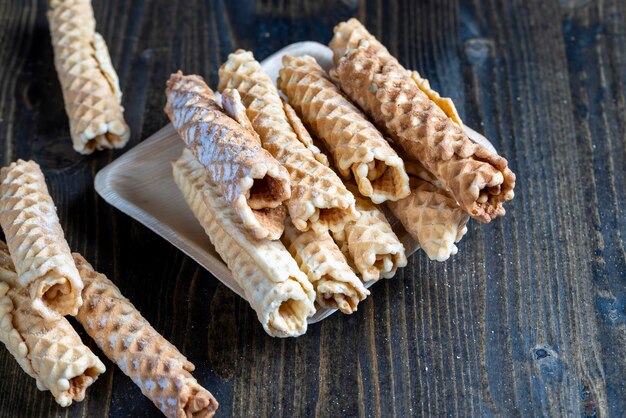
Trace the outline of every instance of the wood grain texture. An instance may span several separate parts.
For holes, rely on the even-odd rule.
[[[260,60],[288,43],[305,40],[329,41],[334,24],[353,15],[361,19],[406,66],[419,69],[434,87],[455,100],[466,123],[485,133],[508,159],[518,178],[515,200],[507,206],[507,216],[483,227],[473,222],[455,257],[445,263],[432,262],[418,253],[394,279],[381,282],[353,316],[335,314],[293,341],[266,337],[249,306],[176,249],[99,198],[93,188],[94,174],[124,151],[100,152],[85,158],[73,152],[60,89],[53,66],[44,0],[0,0],[0,162],[32,157],[42,165],[70,245],[111,278],[153,324],[197,366],[196,376],[220,401],[220,416],[350,417],[433,416],[624,416],[626,409],[626,171],[626,2],[619,0],[435,0],[249,1],[93,0],[98,27],[108,43],[124,94],[123,103],[132,132],[131,147],[165,125],[163,85],[169,74],[178,69],[203,74],[215,85],[219,65],[234,48],[252,49]],[[0,351],[0,417],[109,417],[160,416],[158,411],[116,367],[106,361],[108,371],[89,389],[86,401],[63,410],[27,376],[3,347]]]

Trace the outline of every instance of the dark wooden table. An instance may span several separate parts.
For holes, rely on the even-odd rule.
[[[266,336],[249,306],[186,256],[146,228],[106,204],[93,190],[94,174],[125,151],[103,152],[83,158],[71,148],[60,88],[55,74],[43,0],[0,0],[0,154],[3,165],[18,158],[31,158],[42,164],[70,245],[115,281],[144,315],[198,367],[194,375],[220,400],[220,416],[478,416],[626,416],[626,174],[626,2],[622,0],[476,0],[250,1],[94,0],[98,29],[106,39],[122,85],[127,119],[133,132],[129,149],[166,124],[164,82],[173,70],[202,74],[215,84],[219,65],[234,48],[251,49],[259,59],[292,42],[306,40],[329,41],[334,24],[353,15],[359,18],[409,67],[419,69],[441,93],[453,97],[466,123],[485,133],[508,160],[518,177],[515,200],[507,206],[508,215],[484,227],[472,222],[456,256],[442,264],[417,253],[394,279],[381,282],[353,316],[333,315],[298,339],[280,340]],[[86,400],[65,410],[57,406],[49,393],[40,392],[4,348],[0,348],[0,417],[144,417],[161,415],[122,372],[107,360],[107,371],[89,390]]]

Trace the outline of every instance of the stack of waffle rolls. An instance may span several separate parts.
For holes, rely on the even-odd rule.
[[[221,193],[243,222],[244,227],[257,239],[277,239],[282,235],[285,212],[282,203],[291,197],[289,173],[269,152],[262,148],[256,136],[225,112],[217,102],[214,94],[201,77],[193,75],[184,76],[180,71],[171,76],[167,83],[167,102],[165,111],[184,142],[204,168],[210,181],[219,185]]]
[[[406,178],[407,191],[403,193],[401,199],[390,199],[386,202],[394,214],[432,260],[444,261],[457,251],[455,244],[466,231],[467,216],[437,179],[429,175],[426,181],[423,176],[411,176],[411,182]],[[354,109],[349,119],[355,122],[345,126],[368,126],[367,133],[383,140],[382,135],[355,109],[330,81],[322,68],[310,57],[295,58],[286,56],[278,83],[282,90],[318,135],[333,136],[325,131],[315,130],[315,126],[325,126],[327,120],[340,119],[336,115],[348,113],[350,109]],[[342,103],[339,107],[346,110],[333,110],[330,98],[335,98]],[[337,133],[353,140],[347,133],[351,129],[337,129]],[[406,165],[420,164],[407,159]],[[359,185],[359,176],[354,178]],[[379,201],[369,196],[373,202]],[[359,145],[363,141],[354,141]],[[358,191],[363,194],[360,186]]]
[[[215,183],[210,182],[205,169],[194,156],[190,150],[186,149],[180,158],[173,163],[173,171],[174,179],[189,206],[209,237],[215,248],[232,272],[235,280],[244,291],[246,297],[266,332],[270,335],[280,337],[303,335],[307,329],[307,318],[315,313],[315,292],[310,282],[281,242],[267,239],[257,240],[247,232],[240,218],[229,204]]]
[[[505,213],[502,204],[513,197],[514,177],[505,159],[465,136],[460,117],[451,100],[440,96],[418,72],[405,70],[386,48],[355,19],[337,25],[331,45],[335,66],[328,75],[312,56],[284,56],[276,85],[250,51],[236,50],[219,69],[220,104],[200,76],[172,74],[166,89],[168,103],[165,110],[188,148],[173,165],[175,180],[187,202],[241,288],[268,335],[284,337],[302,335],[316,307],[336,308],[349,315],[370,294],[365,285],[390,277],[407,264],[405,249],[385,215],[383,203],[432,260],[444,261],[459,251],[456,244],[465,235],[470,216],[485,222]],[[250,168],[256,163],[284,167],[290,177],[283,183],[291,190],[274,203],[285,206],[288,213],[276,234],[261,234],[248,223],[236,201],[243,195],[252,209],[250,193],[235,186],[248,181]],[[318,138],[329,152],[326,156],[314,142]],[[244,162],[243,168],[232,164]]]
[[[8,243],[0,242],[0,339],[24,371],[35,379],[39,390],[49,390],[60,406],[68,406],[74,401],[83,401],[87,389],[105,370],[104,364],[84,343],[64,315],[74,315],[103,352],[121,368],[161,410],[167,417],[211,417],[218,406],[212,395],[191,376],[194,366],[171,344],[154,330],[112,282],[97,272],[78,254],[71,254],[40,168],[35,162],[19,160],[0,170],[0,221]]]
[[[33,308],[32,300],[25,288],[19,286],[19,278],[6,244],[0,240],[0,339],[24,371],[36,380],[38,389],[44,391],[49,390],[59,405],[68,407],[74,401],[84,400],[86,390],[105,370],[105,366],[89,348],[83,344],[79,336],[69,322],[61,315],[44,316]]]
[[[342,176],[348,179],[351,173],[359,188],[360,193],[368,197],[375,203],[381,203],[388,200],[397,200],[409,195],[409,185],[403,162],[382,135],[366,118],[339,90],[328,77],[326,73],[312,57],[293,57],[286,55],[283,59],[283,67],[277,82],[279,87],[307,125],[324,143],[331,153],[335,164]]]
[[[130,130],[123,117],[123,109],[121,105],[122,94],[119,85],[118,77],[113,67],[105,41],[99,33],[95,32],[95,22],[91,0],[50,0],[47,14],[54,53],[54,63],[62,89],[74,149],[81,154],[90,154],[95,150],[110,148],[121,148],[127,143],[130,136]]]
[[[226,89],[236,88],[241,95],[253,128],[258,132],[263,147],[271,153],[289,172],[291,185],[291,197],[286,203],[292,224],[302,231],[312,229],[322,232],[328,230],[340,230],[346,222],[356,219],[358,215],[354,206],[354,197],[347,190],[337,175],[326,165],[319,161],[309,147],[312,143],[311,137],[299,138],[305,130],[301,129],[293,112],[289,118],[275,85],[250,52],[239,50],[230,55],[219,71],[220,82],[218,88],[222,92]],[[291,122],[296,124],[296,130]]]
[[[412,73],[401,66],[377,40],[360,25],[353,21],[338,25],[331,45],[337,66],[331,71],[333,79],[337,80],[342,90],[382,128],[404,152],[407,158],[418,161],[441,182],[444,187],[470,216],[487,223],[496,217],[506,214],[503,203],[512,199],[514,195],[515,176],[509,168],[506,160],[483,146],[474,142],[465,134],[458,118],[452,117],[450,108],[440,106],[441,101],[428,92],[428,83],[420,83]]]

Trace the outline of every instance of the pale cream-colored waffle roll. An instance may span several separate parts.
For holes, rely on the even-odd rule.
[[[165,110],[181,138],[204,167],[210,180],[215,184],[219,185],[221,193],[242,220],[245,227],[257,239],[278,239],[283,231],[284,210],[281,206],[291,195],[289,173],[269,152],[262,148],[253,134],[228,115],[224,111],[217,103],[213,92],[201,77],[193,75],[185,76],[180,72],[171,75],[166,88],[167,101]]]
[[[328,158],[315,144],[310,134],[296,113],[292,106],[283,100],[284,111],[292,127],[298,138],[314,155],[318,161],[326,166],[330,166]]]
[[[313,153],[303,141],[313,141],[309,138],[300,138],[295,131],[287,115],[282,101],[272,81],[253,56],[251,52],[239,50],[229,55],[228,59],[220,68],[219,73],[220,79],[219,90],[237,89],[241,95],[248,117],[261,139],[263,146],[289,171],[291,184],[291,197],[287,204],[290,217],[294,225],[300,230],[305,231],[312,228],[317,231],[340,230],[346,222],[356,219],[358,215],[354,208],[354,198],[334,171],[318,161]]]
[[[31,300],[25,289],[16,286],[18,279],[6,245],[0,241],[0,332],[0,340],[26,373],[35,379],[38,387],[41,391],[49,390],[61,406],[68,406],[74,401],[83,401],[86,389],[105,371],[105,366],[95,354],[84,345],[76,332],[64,317],[57,315],[52,318],[45,318],[33,310]]]
[[[297,263],[280,241],[255,240],[245,233],[242,223],[214,184],[209,182],[205,173],[200,164],[189,151],[185,150],[180,158],[173,163],[174,178],[188,204],[204,229],[218,252],[231,271],[234,278],[244,291],[247,300],[256,312],[259,320],[268,334],[272,336],[283,337],[299,336],[307,331],[307,318],[315,313],[315,292],[307,277],[298,267]]]
[[[18,274],[17,286],[26,289],[33,302],[33,309],[45,316],[66,315],[75,315],[82,302],[81,293],[83,285],[72,259],[71,254],[58,218],[54,203],[48,192],[44,177],[37,162],[19,160],[0,170],[0,224],[5,234],[9,249]]]
[[[311,56],[295,57],[285,55],[283,59],[283,67],[280,71],[278,85],[303,120],[324,143],[332,154],[334,162],[342,176],[347,178],[352,174],[359,187],[359,191],[377,204],[389,200],[397,200],[407,196],[409,192],[408,178],[402,160],[390,146],[383,136],[349,100],[342,94],[315,60]]]
[[[417,242],[431,260],[444,261],[456,254],[458,250],[455,243],[459,241],[467,231],[466,226],[469,216],[456,202],[448,192],[424,180],[413,177],[410,180],[412,192],[410,196],[396,202],[388,202],[388,205],[395,217],[399,219],[403,226]]]
[[[463,209],[473,217],[483,222],[488,222],[497,217],[505,214],[503,203],[512,199],[514,195],[515,176],[508,166],[507,160],[471,140],[459,126],[417,86],[410,73],[394,60],[383,62],[367,40],[362,40],[357,48],[348,51],[339,61],[333,72],[342,89],[371,116],[404,151],[408,157],[419,161],[443,183]]]
[[[345,254],[349,255],[354,266],[361,275],[362,280],[366,282],[393,277],[397,268],[406,266],[407,260],[404,247],[392,229],[382,210],[358,193],[354,185],[348,183],[348,188],[355,194],[357,210],[361,213],[361,217],[356,221],[348,223],[343,231],[333,234],[333,236]]]
[[[360,41],[364,39],[368,41],[373,51],[383,63],[390,61],[397,61],[395,57],[389,52],[385,46],[381,43],[371,34],[367,30],[362,23],[355,18],[352,18],[347,21],[339,23],[334,29],[334,35],[329,45],[333,53],[333,59],[336,65],[341,58],[350,50],[358,47]],[[461,119],[452,100],[449,98],[441,97],[439,93],[432,89],[428,80],[424,78],[416,71],[411,71],[411,77],[421,90],[451,118],[458,124],[462,125]]]
[[[81,255],[74,252],[73,256],[85,285],[83,296],[85,301],[76,318],[106,356],[116,364],[168,418],[212,417],[218,407],[218,403],[210,392],[200,385],[191,374],[195,367],[177,348],[157,332],[132,304],[108,278],[95,270]]]
[[[123,117],[123,109],[121,105],[121,92],[117,75],[113,67],[105,41],[99,33],[95,32],[95,22],[91,0],[49,0],[48,17],[53,48],[55,66],[61,85],[74,148],[78,153],[89,154],[98,149],[124,147],[130,136],[130,130]]]
[[[348,264],[344,255],[328,232],[316,232],[311,230],[304,232],[298,230],[292,225],[287,224],[282,240],[298,264],[301,270],[306,273],[316,292],[316,299],[319,305],[325,308],[337,308],[345,314],[350,314],[357,310],[358,303],[366,298],[370,294]]]

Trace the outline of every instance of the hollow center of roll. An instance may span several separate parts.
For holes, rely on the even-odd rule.
[[[296,316],[294,306],[292,306],[298,302],[291,299],[290,299],[281,303],[281,304],[278,310],[278,314],[286,320],[290,318],[290,317],[294,317]]]
[[[374,181],[383,176],[387,167],[386,162],[375,159],[366,165],[368,165],[368,172],[367,177],[369,181]]]
[[[88,367],[84,373],[71,379],[70,380],[70,388],[68,389],[68,393],[71,398],[77,401],[80,401],[84,399],[86,389],[92,384],[96,377],[100,374],[98,370],[93,367]]]
[[[183,407],[184,416],[196,418],[212,417],[218,407],[217,401],[213,397],[208,391],[201,387],[195,387],[197,384],[192,384],[191,393]]]
[[[306,312],[305,301],[289,299],[282,302],[275,314],[270,316],[270,326],[275,329],[284,332],[290,332],[301,327],[306,319],[301,313]]]
[[[254,179],[252,186],[249,192],[248,203],[252,209],[258,209],[273,208],[279,206],[281,202],[285,200],[285,192],[280,181],[268,175],[267,175],[260,179]]]
[[[376,260],[374,264],[374,266],[377,270],[382,271],[384,270],[386,263],[387,265],[386,260],[388,257],[388,255],[384,254],[386,255],[378,255],[376,256]]]
[[[66,278],[65,280],[53,284],[46,289],[43,294],[43,299],[45,303],[49,304],[59,298],[70,293],[71,289],[69,282]]]
[[[368,178],[375,194],[380,194],[389,197],[398,195],[398,186],[394,171],[397,169],[394,167],[388,166],[382,161],[374,160],[376,161],[376,165],[375,169],[368,172]],[[381,203],[377,201],[374,203]]]

